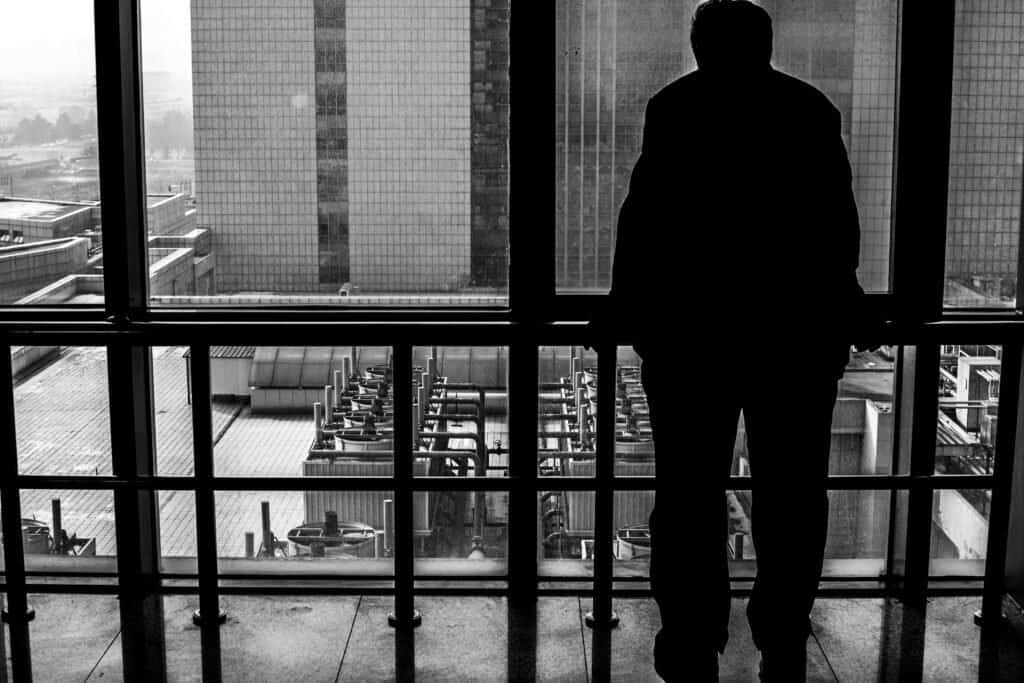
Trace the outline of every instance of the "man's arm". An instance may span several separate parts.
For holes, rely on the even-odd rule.
[[[641,153],[632,173],[628,193],[622,205],[618,218],[610,296],[612,308],[618,310],[645,289],[643,280],[645,269],[643,258],[644,245],[651,246],[647,236],[651,231],[650,220],[654,209],[652,205],[657,194],[656,185],[658,175],[656,153],[660,137],[659,111],[656,98],[649,102],[646,110]]]

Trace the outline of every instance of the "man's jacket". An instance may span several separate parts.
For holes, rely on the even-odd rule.
[[[757,74],[726,82],[698,69],[657,92],[647,106],[642,147],[619,218],[611,294],[616,316],[628,315],[641,352],[671,335],[673,341],[748,342],[843,340],[847,343],[863,294],[856,277],[860,237],[849,162],[842,137],[840,113],[827,97],[807,83],[767,67]]]

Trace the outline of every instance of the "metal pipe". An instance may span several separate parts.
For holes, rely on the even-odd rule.
[[[334,393],[334,386],[327,384],[324,388],[324,398],[323,403],[324,417],[324,421],[328,423],[333,420],[333,406],[335,405],[333,401]]]
[[[333,374],[334,386],[335,390],[334,403],[335,406],[340,407],[342,402],[343,395],[347,389],[347,377],[345,376],[343,371],[335,370]]]
[[[321,402],[315,402],[313,407],[316,442],[319,444],[323,442],[323,412]]]
[[[261,514],[263,553],[264,556],[273,557],[273,545],[270,515],[270,505],[269,501],[261,501]]]
[[[52,526],[51,533],[53,541],[53,552],[60,554],[66,552],[63,544],[61,500],[58,498],[51,499],[52,521]]]

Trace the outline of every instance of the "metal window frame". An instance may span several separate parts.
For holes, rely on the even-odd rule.
[[[613,576],[610,535],[597,535],[593,579],[538,576],[536,515],[539,489],[594,490],[599,528],[610,529],[614,491],[652,489],[653,479],[613,476],[613,394],[604,392],[598,398],[597,472],[595,478],[537,478],[535,397],[539,345],[598,344],[601,384],[613,384],[616,346],[630,343],[628,331],[593,341],[584,323],[606,305],[603,296],[557,294],[555,286],[555,169],[550,153],[555,137],[555,109],[544,94],[554,92],[557,39],[553,11],[543,3],[518,3],[511,15],[510,42],[515,48],[510,81],[517,105],[510,115],[510,212],[518,228],[511,232],[508,307],[457,309],[255,308],[163,309],[149,308],[138,0],[95,1],[95,20],[101,187],[103,199],[106,302],[103,307],[0,308],[0,411],[6,455],[0,459],[0,489],[6,562],[4,573],[15,680],[32,680],[27,592],[119,594],[122,624],[146,626],[123,641],[126,676],[166,680],[159,602],[169,594],[199,594],[204,680],[221,680],[219,600],[220,594],[382,594],[395,596],[396,670],[401,681],[415,678],[415,595],[504,595],[508,601],[508,678],[530,680],[536,673],[538,596],[592,596],[594,624],[592,673],[596,681],[611,677],[612,597],[644,597],[650,590]],[[1016,311],[944,311],[942,305],[955,0],[934,3],[902,2],[891,294],[871,297],[871,305],[885,321],[866,333],[872,338],[915,347],[898,369],[896,459],[907,461],[906,474],[830,477],[830,489],[908,491],[906,504],[893,495],[886,575],[823,582],[822,594],[898,597],[902,602],[901,623],[885,646],[901,680],[921,680],[922,661],[906,653],[923,650],[926,595],[982,594],[982,671],[995,671],[1014,460],[1021,454],[1024,329],[1020,296]],[[269,343],[304,343],[341,338],[361,344],[394,346],[397,375],[409,374],[414,343],[509,346],[509,438],[515,445],[508,478],[472,481],[412,477],[411,460],[398,458],[394,479],[218,477],[214,476],[208,347],[256,339]],[[369,577],[392,582],[392,588],[369,588],[337,576],[237,575],[218,570],[214,493],[218,490],[308,490],[312,488],[395,491],[397,554],[394,574]],[[108,478],[19,475],[10,344],[105,345],[109,355],[114,475]],[[1003,379],[994,474],[938,477],[934,473],[934,384],[939,343],[981,340],[1003,344]],[[412,555],[412,490],[508,490],[509,502],[509,555],[505,576],[416,576]],[[115,573],[27,573],[19,525],[22,488],[110,489],[115,495],[118,554]],[[928,577],[928,538],[920,532],[930,520],[929,504],[935,489],[990,488],[993,493],[985,576],[981,586],[969,577]],[[195,465],[194,477],[159,477],[153,464],[150,345],[190,345]],[[195,575],[165,572],[160,567],[155,493],[170,490],[195,490],[198,555]],[[412,452],[411,388],[396,384],[396,451]],[[117,579],[104,585],[80,581],[99,575]],[[748,478],[733,477],[730,486],[749,489]],[[451,580],[463,585],[414,585]],[[750,581],[737,578],[738,595]]]

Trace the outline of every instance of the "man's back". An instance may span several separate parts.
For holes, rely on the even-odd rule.
[[[643,150],[620,217],[612,295],[649,320],[665,320],[666,306],[676,305],[703,320],[705,333],[733,339],[756,330],[756,326],[772,320],[794,335],[824,332],[841,322],[839,318],[861,293],[855,274],[858,259],[859,231],[847,157],[842,141],[840,114],[824,95],[804,82],[767,67],[754,73],[726,78],[695,70],[655,94],[648,106]],[[836,320],[818,314],[813,331],[784,311],[793,307],[836,313]]]

